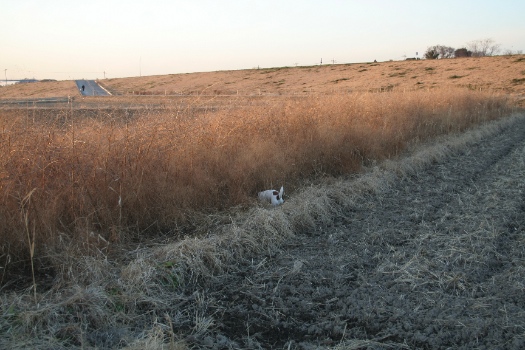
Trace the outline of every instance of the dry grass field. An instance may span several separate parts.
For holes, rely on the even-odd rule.
[[[126,78],[105,79],[100,81],[103,85],[116,94],[197,95],[281,95],[326,94],[400,89],[407,91],[424,89],[458,87],[495,92],[502,92],[519,99],[523,101],[525,94],[525,55],[520,55],[434,60],[423,60],[374,62],[300,67],[286,67],[180,74]],[[57,82],[41,82],[34,84],[19,84],[0,89],[0,99],[36,97],[80,96],[73,81],[59,81]]]
[[[75,81],[46,81],[31,83],[15,84],[0,88],[0,101],[4,99],[17,99],[60,97],[75,96],[80,96],[79,92],[74,82]]]
[[[303,299],[315,305],[320,321],[331,318],[323,313],[334,300],[351,300],[346,288],[327,295],[322,303],[317,299],[324,287],[336,291],[338,286],[322,282],[331,268],[316,260],[320,275],[310,274],[318,288],[297,294],[294,290],[304,289],[300,278],[281,286],[288,290],[276,294],[283,279],[301,271],[318,242],[350,242],[358,229],[361,245],[323,252],[354,260],[353,249],[376,252],[336,278],[362,281],[361,273],[403,276],[410,253],[397,254],[397,237],[419,247],[432,230],[441,235],[439,224],[422,225],[437,207],[445,216],[456,207],[438,201],[419,208],[422,198],[409,199],[410,186],[441,157],[423,152],[429,158],[406,163],[403,159],[434,139],[454,137],[488,123],[493,127],[446,148],[434,147],[442,158],[482,139],[513,129],[512,137],[499,137],[498,151],[489,157],[492,142],[486,141],[480,155],[450,164],[457,171],[445,176],[446,170],[431,170],[417,189],[432,188],[435,176],[444,176],[442,185],[428,192],[435,196],[451,185],[450,203],[470,196],[480,175],[458,180],[458,188],[446,181],[467,172],[459,167],[470,162],[481,172],[504,158],[519,171],[521,162],[505,157],[521,145],[521,118],[505,121],[523,102],[525,67],[524,55],[435,61],[412,61],[247,70],[105,80],[101,83],[116,95],[108,97],[80,98],[73,82],[50,82],[0,88],[0,100],[58,96],[77,96],[67,104],[49,106],[0,104],[0,319],[0,348],[258,348],[280,347],[301,348],[356,344],[401,347],[431,346],[433,340],[418,340],[395,329],[396,336],[388,336],[371,313],[346,315],[347,321],[326,321],[326,327],[315,324],[311,306],[291,307]],[[457,237],[463,253],[459,258],[453,252],[457,247],[445,248],[453,257],[426,253],[419,260],[446,270],[447,260],[455,270],[440,273],[439,292],[463,290],[472,270],[460,271],[460,263],[473,264],[478,255],[463,261],[473,237]],[[285,205],[272,209],[256,201],[258,191],[285,186]],[[401,178],[391,198],[386,192],[395,182],[372,181],[363,186],[359,176],[382,168]],[[273,277],[291,261],[282,261],[281,253],[294,255],[291,269],[279,279]],[[487,256],[501,253],[493,230]],[[383,216],[364,216],[357,201],[379,213],[385,208]],[[399,216],[408,225],[398,232],[387,231]],[[465,336],[462,343],[440,338],[443,347],[471,343],[471,336]],[[397,210],[414,206],[421,214],[396,214]],[[268,301],[261,291],[272,292],[276,299]],[[434,244],[439,251],[448,232]],[[520,275],[522,259],[512,260]],[[396,192],[405,198],[397,207]],[[303,248],[285,250],[291,243]],[[294,308],[306,314],[290,315]],[[513,309],[508,314],[519,315],[521,311]],[[511,225],[521,231],[520,221]]]
[[[210,73],[198,73],[103,80],[103,84],[114,92],[122,94],[136,93],[171,94],[245,95],[274,94],[282,95],[318,93],[325,94],[370,91],[382,91],[394,89],[410,91],[414,90],[450,87],[465,87],[476,90],[480,89],[493,92],[503,92],[521,98],[525,95],[525,56],[499,56],[492,57],[439,60],[421,60],[377,62],[300,67],[269,68],[233,71],[222,71]]]
[[[322,95],[307,99],[280,99],[263,106],[257,105],[206,111],[168,106],[152,109],[72,109],[27,108],[2,111],[0,121],[2,133],[1,154],[2,203],[0,214],[3,224],[0,230],[3,240],[2,253],[26,262],[32,255],[43,257],[67,237],[79,244],[90,243],[92,235],[103,244],[126,242],[132,238],[166,233],[180,237],[201,230],[201,215],[252,204],[256,192],[285,184],[287,194],[292,194],[306,182],[327,176],[341,176],[351,174],[376,161],[399,156],[409,145],[451,132],[460,132],[474,125],[504,116],[510,110],[506,97],[465,90],[437,91],[427,91]]]

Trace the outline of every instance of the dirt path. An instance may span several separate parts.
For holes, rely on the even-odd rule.
[[[263,348],[310,349],[328,347],[355,348],[466,348],[517,349],[525,347],[525,124],[523,118],[502,132],[489,137],[413,175],[402,178],[380,194],[370,194],[332,226],[298,236],[278,254],[238,262],[229,273],[209,281],[198,291],[201,308],[195,311],[205,319],[214,319],[213,326],[200,336],[189,337],[191,342],[205,348]]]

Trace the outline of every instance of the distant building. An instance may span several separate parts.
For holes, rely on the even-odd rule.
[[[25,78],[23,79],[7,79],[9,80],[0,79],[0,86],[13,85],[13,84],[26,83],[32,83],[40,81],[36,79],[31,79]]]
[[[20,80],[16,83],[31,83],[38,82],[38,80],[34,79],[26,79],[28,78]]]

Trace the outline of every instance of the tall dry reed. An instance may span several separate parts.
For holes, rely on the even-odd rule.
[[[140,112],[122,109],[100,110],[71,109],[48,111],[27,109],[14,112],[0,111],[0,220],[1,264],[46,256],[67,242],[76,244],[87,255],[91,249],[107,249],[111,244],[161,231],[187,234],[198,225],[201,215],[235,206],[251,204],[259,190],[284,185],[288,194],[307,180],[322,176],[338,176],[358,171],[362,165],[375,160],[396,156],[409,144],[451,132],[459,132],[473,125],[506,115],[509,111],[505,98],[475,92],[434,90],[422,92],[314,96],[307,99],[288,99],[270,103],[207,111],[168,105]]]

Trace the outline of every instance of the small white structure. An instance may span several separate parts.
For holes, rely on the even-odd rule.
[[[266,202],[270,202],[272,206],[276,206],[281,204],[284,203],[283,197],[284,189],[282,185],[279,192],[275,190],[266,190],[258,193],[259,200]]]

